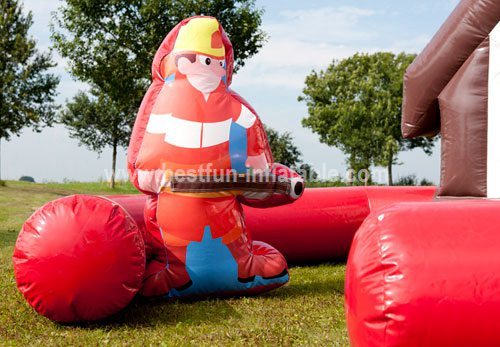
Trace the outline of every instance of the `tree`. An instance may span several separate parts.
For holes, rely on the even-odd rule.
[[[307,163],[301,163],[298,168],[298,173],[307,181],[314,181],[318,178],[318,174],[316,170],[309,164]]]
[[[74,98],[72,102],[68,102],[65,109],[61,113],[60,122],[68,127],[70,131],[70,137],[79,139],[81,144],[99,153],[110,144],[112,148],[112,159],[111,184],[114,188],[115,178],[117,148],[120,146],[127,147],[131,127],[130,120],[122,110],[113,108],[114,103],[110,102],[107,96],[93,89],[88,93],[79,92]]]
[[[298,148],[293,142],[293,138],[289,132],[280,133],[274,129],[264,125],[270,147],[275,161],[289,167],[295,167],[299,165],[301,161],[300,158],[302,154]]]
[[[404,176],[403,176],[399,178],[396,182],[396,185],[401,186],[417,186],[418,184],[417,178],[416,175],[412,174]]]
[[[343,60],[335,60],[325,71],[313,72],[306,78],[304,92],[297,100],[306,102],[309,115],[302,120],[303,125],[319,135],[321,142],[340,148],[348,157],[347,161],[349,166],[355,173],[362,169],[368,170],[371,165],[379,165],[387,167],[389,185],[393,184],[392,166],[398,163],[397,158],[399,152],[415,148],[422,148],[426,154],[431,154],[435,140],[425,138],[403,139],[400,128],[404,72],[416,55],[403,53],[396,55],[392,53],[379,52],[374,54],[358,54]]]
[[[420,182],[419,186],[434,186],[434,183],[431,181],[425,178],[423,178]]]
[[[292,135],[288,132],[280,133],[274,129],[264,125],[270,147],[273,154],[274,161],[294,169],[305,179],[310,181],[318,178],[318,174],[311,165],[303,162],[301,158],[302,154],[298,147],[294,144]]]
[[[93,97],[106,101],[108,107],[124,118],[123,124],[132,125],[139,105],[150,81],[151,62],[158,47],[165,36],[178,22],[187,17],[197,14],[211,15],[217,17],[231,38],[235,56],[235,71],[244,65],[244,61],[256,53],[261,47],[266,38],[265,33],[260,29],[262,10],[255,8],[254,0],[215,0],[211,1],[193,0],[132,0],[128,1],[116,0],[105,1],[95,0],[68,0],[60,8],[54,19],[56,25],[52,27],[52,37],[55,46],[61,55],[69,60],[69,70],[74,77],[90,85]],[[130,127],[107,131],[111,133],[122,133],[124,137],[118,142],[127,145],[131,131]],[[74,128],[73,136],[84,141],[87,132]],[[103,134],[102,138],[111,141],[112,137]],[[100,124],[95,124],[94,129],[101,129]],[[112,142],[105,142],[106,146],[114,146]],[[93,120],[99,122],[100,114]],[[102,106],[97,109],[106,112]],[[113,164],[117,160],[113,154]],[[73,104],[81,101],[74,99]],[[67,125],[73,123],[67,119]],[[73,114],[67,111],[66,116]],[[95,106],[88,104],[90,109]]]
[[[46,71],[54,66],[49,53],[40,53],[36,47],[36,41],[27,34],[33,22],[31,12],[23,13],[23,7],[15,0],[0,0],[0,95],[0,139],[10,140],[12,135],[19,135],[23,128],[30,127],[39,132],[42,126],[51,124],[55,116],[56,106],[54,102],[59,79]]]

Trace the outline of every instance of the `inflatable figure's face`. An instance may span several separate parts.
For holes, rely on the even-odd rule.
[[[208,94],[214,91],[219,85],[222,79],[226,77],[226,49],[223,42],[221,29],[219,23],[215,18],[207,17],[197,17],[192,19],[180,28],[172,50],[162,61],[161,72],[163,78],[178,74],[184,75],[190,84],[196,89],[204,94]]]
[[[221,81],[221,79],[225,74],[225,63],[224,59],[217,59],[201,54],[184,54],[176,57],[178,71],[182,74],[186,76],[191,85],[202,93],[211,93],[217,88]]]

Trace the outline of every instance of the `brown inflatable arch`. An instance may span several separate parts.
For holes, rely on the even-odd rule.
[[[463,196],[500,198],[500,104],[500,27],[500,0],[462,0],[431,41],[408,69],[405,75],[402,123],[403,136],[410,139],[419,136],[434,136],[441,132],[442,142],[441,186],[437,196]]]

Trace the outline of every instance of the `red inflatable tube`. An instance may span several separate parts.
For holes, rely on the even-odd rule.
[[[348,328],[352,346],[440,346],[500,346],[500,286],[500,231],[500,201],[466,200],[419,203],[402,203],[380,210],[368,217],[355,236],[348,260],[345,291]]]
[[[75,195],[52,201],[38,210],[25,222],[17,240],[13,258],[17,286],[28,302],[37,312],[53,320],[61,322],[89,321],[103,318],[113,314],[124,308],[141,288],[146,264],[145,249],[142,232],[124,209],[105,198],[93,196]]]
[[[352,240],[356,231],[371,211],[393,203],[405,201],[429,201],[433,199],[436,187],[343,187],[341,188],[312,188],[306,189],[302,197],[292,204],[265,209],[261,209],[244,206],[248,231],[253,239],[268,243],[279,250],[289,262],[294,263],[339,260],[346,260]],[[143,223],[143,209],[146,199],[144,195],[108,196],[122,206],[133,216],[138,223]]]
[[[45,205],[38,210],[25,222],[17,240],[13,258],[15,275],[18,287],[28,302],[39,313],[53,320],[61,322],[89,321],[104,318],[124,308],[142,288],[146,267],[165,266],[166,256],[161,236],[145,231],[144,208],[148,198],[144,195],[135,195],[104,197],[77,195],[56,200]],[[267,209],[245,208],[249,230],[255,240],[271,243],[287,257],[290,262],[307,262],[325,260],[345,259],[354,234],[367,215],[374,209],[399,201],[423,201],[432,199],[435,188],[409,188],[360,187],[350,188],[307,189],[302,199],[293,204]],[[155,217],[147,215],[146,220]],[[150,208],[145,211],[155,211]]]

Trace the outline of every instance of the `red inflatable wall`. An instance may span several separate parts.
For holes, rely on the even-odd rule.
[[[466,200],[417,203],[401,203],[378,211],[369,216],[356,234],[349,256],[346,278],[346,313],[352,346],[440,346],[500,346],[500,286],[500,201]]]
[[[355,233],[370,212],[377,209],[390,204],[405,201],[431,201],[435,193],[436,187],[344,187],[340,188],[312,188],[306,189],[302,197],[293,204],[264,209],[255,208],[244,206],[247,226],[252,239],[268,243],[276,248],[284,255],[288,262],[309,262],[335,260],[345,260]],[[147,198],[143,195],[108,196],[126,209],[138,223],[143,223],[143,207]]]

